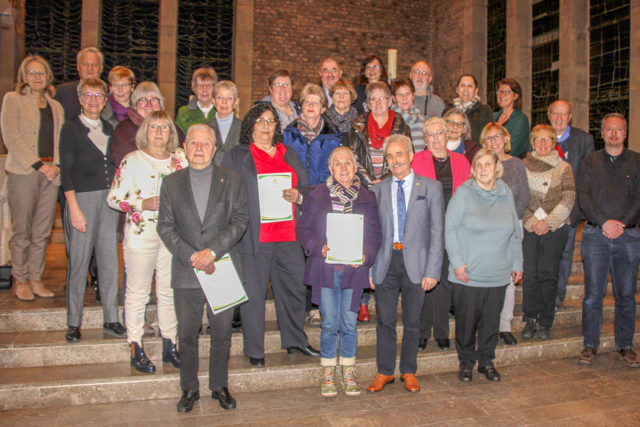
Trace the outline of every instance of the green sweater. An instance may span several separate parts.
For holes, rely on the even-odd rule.
[[[510,134],[511,142],[511,149],[509,154],[515,157],[524,158],[529,150],[530,146],[529,136],[530,134],[530,126],[528,117],[520,110],[515,108],[504,126]],[[502,113],[502,108],[494,113],[494,121],[497,121]]]
[[[197,99],[194,95],[191,99],[188,104],[183,106],[178,109],[178,113],[175,122],[176,126],[180,128],[186,136],[188,128],[192,125],[198,123],[207,123],[215,118],[216,111],[215,107],[212,107],[206,118],[203,113],[197,105]]]

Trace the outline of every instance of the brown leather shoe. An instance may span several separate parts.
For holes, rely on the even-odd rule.
[[[414,374],[402,374],[401,379],[404,383],[405,389],[410,392],[419,392],[420,390],[420,386],[418,381]]]
[[[393,375],[383,375],[378,373],[372,383],[368,387],[368,392],[378,392],[383,390],[387,384],[393,383],[395,379]]]
[[[631,347],[626,347],[617,351],[618,354],[629,368],[640,368],[640,362],[637,358],[637,355]]]
[[[54,296],[53,292],[52,292],[45,287],[42,282],[39,281],[29,280],[29,285],[32,292],[34,294],[40,297],[45,298],[53,298]]]
[[[35,298],[29,287],[28,283],[24,282],[15,282],[13,286],[14,286],[14,291],[16,296],[19,300],[26,301],[33,301]]]
[[[595,358],[596,354],[596,350],[594,347],[588,346],[582,350],[582,351],[579,358],[579,363],[585,365],[591,365],[593,362]]]

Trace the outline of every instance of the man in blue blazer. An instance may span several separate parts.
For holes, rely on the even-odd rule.
[[[576,188],[582,162],[587,156],[595,151],[594,140],[590,134],[570,125],[572,117],[571,107],[569,103],[563,100],[558,100],[550,104],[548,111],[548,116],[552,127],[557,135],[558,145],[562,151],[561,157],[571,165]],[[570,274],[574,250],[576,231],[583,219],[583,215],[578,204],[577,196],[570,217],[570,223],[568,236],[559,267],[556,306],[561,306],[566,295],[566,285]]]
[[[412,170],[413,151],[411,139],[403,135],[391,135],[385,140],[384,153],[392,175],[375,184],[372,189],[377,199],[382,232],[382,244],[371,270],[370,285],[375,290],[378,307],[377,346],[377,376],[367,389],[372,392],[381,391],[388,384],[393,382],[396,359],[396,322],[398,297],[402,292],[402,313],[404,326],[400,362],[400,375],[407,391],[418,392],[421,388],[416,378],[418,345],[420,336],[420,319],[425,291],[434,288],[437,284],[442,264],[444,247],[444,206],[442,188],[440,182],[415,174]]]
[[[174,293],[181,361],[180,370],[180,383],[183,394],[177,406],[178,412],[189,412],[199,398],[198,363],[198,341],[205,297],[194,270],[196,268],[212,275],[215,269],[215,261],[231,251],[245,232],[248,222],[245,187],[240,176],[232,171],[213,165],[216,143],[214,131],[207,124],[195,124],[189,128],[185,142],[186,155],[190,166],[165,177],[161,188],[158,233],[172,255],[172,272],[171,283]],[[237,403],[228,390],[228,362],[231,343],[231,322],[233,311],[229,309],[214,315],[207,304],[210,327],[211,342],[209,368],[209,387],[212,392],[212,398],[217,400],[224,409],[234,409]]]

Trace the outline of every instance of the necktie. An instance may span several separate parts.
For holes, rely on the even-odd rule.
[[[403,189],[404,180],[398,180],[397,205],[397,212],[398,234],[399,242],[401,243],[403,242],[406,214],[405,195]]]

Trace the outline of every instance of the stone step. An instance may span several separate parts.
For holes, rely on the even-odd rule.
[[[0,333],[0,368],[13,368],[91,364],[125,362],[129,361],[130,351],[126,340],[104,334],[101,329],[82,329],[82,340],[78,343],[70,344],[65,341],[63,331],[25,331]],[[578,301],[568,301],[566,305],[557,311],[554,326],[560,328],[580,326],[582,311]],[[265,353],[270,354],[282,353],[280,337],[276,321],[270,321],[266,323],[265,340]],[[376,345],[376,317],[374,313],[370,322],[358,324],[358,346]],[[145,352],[152,361],[160,363],[162,356],[162,338],[148,333],[144,338]],[[232,335],[231,356],[243,356],[243,345],[242,332],[238,331]],[[320,348],[320,327],[307,327],[306,331],[310,344],[316,348]],[[603,312],[603,321],[613,320],[614,311],[614,298],[606,297]],[[202,331],[199,342],[200,357],[205,357],[209,354],[210,342],[207,333]],[[517,335],[525,325],[521,320],[521,306],[516,306],[512,330]],[[397,320],[397,337],[403,337],[402,316],[399,312]],[[450,339],[454,337],[455,323],[454,319],[449,320]]]
[[[82,365],[68,365],[56,367],[41,367],[0,369],[0,410],[66,405],[76,405],[172,398],[180,396],[179,371],[170,365],[157,364],[157,373],[150,375],[141,374],[132,369],[128,362]],[[229,367],[229,388],[235,392],[273,390],[318,386],[321,369],[318,359],[307,358],[301,355],[289,355],[281,353],[266,355],[266,368],[257,369],[251,367],[243,356],[231,356]],[[533,340],[522,340],[515,346],[498,345],[495,362],[498,368],[526,361],[552,359],[577,356],[583,345],[578,326],[553,329],[554,338],[547,341]],[[419,352],[417,375],[424,375],[458,371],[458,360],[455,350],[442,351],[428,347],[426,351]],[[376,373],[375,345],[358,347],[357,366],[361,387],[365,387]],[[600,353],[614,351],[613,321],[603,322]],[[199,366],[200,393],[204,396],[208,395],[208,364],[206,359],[201,359]],[[639,321],[635,329],[640,330]],[[640,337],[640,333],[636,333],[635,338]]]

